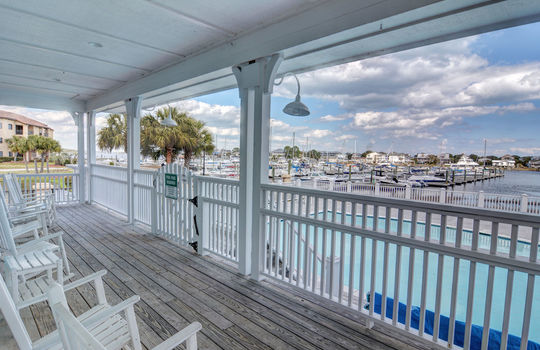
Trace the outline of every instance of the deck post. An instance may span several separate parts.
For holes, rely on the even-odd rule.
[[[84,130],[84,112],[75,111],[71,113],[77,127],[77,134],[78,156],[77,160],[79,177],[78,180],[78,187],[79,203],[85,203],[85,181],[86,177],[85,172],[85,153]]]
[[[525,213],[527,213],[528,209],[528,195],[526,194],[522,194],[521,198],[520,207],[520,212]]]
[[[275,54],[236,65],[232,69],[237,81],[241,101],[240,146],[240,190],[239,233],[238,255],[240,272],[245,275],[251,275],[252,279],[260,280],[260,270],[263,265],[263,256],[264,242],[261,238],[264,234],[263,221],[260,214],[261,202],[261,183],[268,183],[270,105],[275,75],[283,58],[282,54]]]
[[[140,168],[140,112],[142,99],[139,95],[125,100],[125,103],[127,115],[127,162],[127,214],[129,224],[134,224],[134,218],[135,200],[134,193],[135,188],[134,185],[134,170]]]
[[[86,180],[88,185],[87,203],[92,204],[92,195],[93,191],[92,180],[92,167],[96,162],[96,143],[95,120],[95,111],[91,111],[87,113],[87,117],[86,121],[87,126],[86,130],[87,134],[87,176]]]

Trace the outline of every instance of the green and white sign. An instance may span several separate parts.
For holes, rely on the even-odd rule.
[[[168,198],[172,199],[176,199],[178,198],[177,183],[177,175],[172,173],[165,173],[165,197]]]

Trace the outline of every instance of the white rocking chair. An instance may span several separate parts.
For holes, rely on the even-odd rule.
[[[136,350],[141,350],[141,345],[133,305],[140,297],[135,296],[109,309],[94,315],[84,321],[74,317],[68,308],[63,289],[60,285],[56,284],[49,291],[48,301],[51,306],[64,349],[75,350],[103,350],[120,349],[129,344]],[[203,328],[200,323],[194,322],[154,348],[152,350],[170,350],[185,342],[187,350],[197,350],[196,333]],[[121,312],[125,312],[125,319],[119,316]]]
[[[23,284],[20,289],[27,291],[28,295],[21,293],[21,297],[27,297],[22,303],[16,304],[13,299],[3,278],[0,278],[0,311],[4,316],[15,340],[19,348],[26,350],[62,349],[62,345],[57,331],[52,332],[44,337],[32,342],[19,314],[19,310],[25,307],[47,300],[47,294],[49,290],[55,282],[48,278],[44,277],[39,279],[34,279]],[[63,286],[64,291],[68,291],[89,283],[93,283],[96,291],[97,301],[97,305],[90,310],[79,317],[82,321],[92,315],[109,307],[107,303],[103,285],[102,277],[106,274],[105,269],[97,272],[73,282],[67,284]]]
[[[62,260],[66,263],[66,280],[72,277],[69,267],[62,238],[62,232],[46,235],[41,237],[37,237],[23,244],[17,245],[15,242],[10,224],[4,208],[0,204],[0,250],[2,254],[3,272],[15,302],[19,303],[19,278],[24,282],[29,278],[35,277],[46,273],[51,280],[55,270],[58,283],[63,284],[64,276],[64,268]],[[59,251],[63,259],[54,254],[54,251]],[[58,245],[49,242],[54,239],[58,240]]]
[[[9,193],[11,209],[17,211],[21,211],[31,209],[41,209],[47,211],[47,222],[51,226],[56,218],[55,197],[54,193],[51,191],[45,191],[39,196],[31,194],[23,194],[18,180],[11,174],[5,174],[4,177]]]
[[[108,306],[103,286],[102,276],[107,272],[103,270],[66,285],[62,288],[59,284],[53,282],[49,284],[48,295],[48,302],[52,309],[58,329],[33,343],[21,318],[17,308],[3,280],[0,277],[0,310],[4,316],[20,350],[52,350],[67,349],[74,350],[83,349],[87,350],[98,349],[112,350],[130,346],[133,350],[141,349],[140,340],[133,305],[140,297],[135,296],[115,306]],[[94,283],[97,296],[98,304],[77,318],[69,311],[64,292],[73,289],[90,282]],[[186,350],[197,350],[196,333],[202,328],[199,322],[194,322],[153,349],[154,350],[170,350],[186,341]],[[27,306],[44,300],[43,292],[25,306]],[[126,317],[122,317],[120,313],[125,313]]]

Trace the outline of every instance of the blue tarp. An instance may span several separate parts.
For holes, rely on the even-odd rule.
[[[471,349],[481,349],[482,333],[483,327],[478,325],[473,324],[471,331]],[[455,320],[454,344],[463,348],[464,342],[465,322]],[[500,349],[501,338],[502,332],[490,328],[489,333],[488,350],[496,350]],[[444,341],[448,341],[449,317],[441,315],[439,326],[439,338]],[[434,311],[426,310],[425,319],[425,327],[424,332],[429,335],[433,335],[434,320],[435,316]],[[419,330],[420,308],[414,305],[411,309],[411,322],[410,327]],[[519,350],[521,338],[517,336],[508,334],[507,350]],[[406,305],[402,303],[398,303],[398,322],[405,325],[406,311]],[[392,319],[393,315],[393,306],[394,302],[392,298],[387,297],[386,304],[386,317]],[[381,305],[382,295],[375,292],[375,305],[374,312],[380,314],[381,312]],[[532,341],[528,341],[527,350],[540,350],[540,344]],[[368,301],[370,301],[370,297],[368,293]]]

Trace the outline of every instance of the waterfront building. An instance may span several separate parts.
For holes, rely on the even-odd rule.
[[[54,130],[46,124],[19,114],[6,111],[0,110],[0,157],[12,157],[14,156],[8,147],[6,140],[14,136],[20,136],[26,138],[31,135],[38,135],[53,138]],[[34,152],[31,155],[31,159],[36,156]]]
[[[514,168],[515,166],[515,160],[513,156],[509,155],[505,155],[499,160],[492,160],[492,165],[498,167],[510,168]]]
[[[442,153],[438,155],[438,159],[440,164],[442,165],[449,164],[453,161],[452,160],[449,153]]]
[[[540,157],[534,157],[529,161],[528,165],[530,168],[539,169],[540,169]]]
[[[389,160],[387,154],[383,152],[371,152],[366,155],[366,162],[370,164],[374,164],[387,163]]]
[[[395,152],[388,155],[388,162],[392,164],[401,165],[405,165],[410,163],[411,161],[410,157],[407,154],[403,153],[395,153]]]
[[[415,160],[417,164],[427,164],[429,161],[429,154],[424,153],[420,153],[415,156]]]

